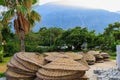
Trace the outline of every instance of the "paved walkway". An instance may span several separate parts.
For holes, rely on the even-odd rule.
[[[86,74],[89,78],[91,79],[89,80],[97,80],[96,77],[96,75],[92,72],[95,70],[102,70],[111,68],[118,67],[116,65],[116,61],[106,61],[108,62],[100,63],[96,63],[95,65],[91,65],[90,68],[89,72],[88,70]]]
[[[6,80],[6,78],[0,78],[0,80]]]

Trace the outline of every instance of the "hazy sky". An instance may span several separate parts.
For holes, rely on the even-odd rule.
[[[80,7],[92,8],[103,9],[111,11],[120,11],[120,0],[40,0],[40,4],[44,4],[48,2],[57,2],[55,4],[59,4],[69,6],[73,6]],[[58,2],[55,1],[59,1],[59,3]]]

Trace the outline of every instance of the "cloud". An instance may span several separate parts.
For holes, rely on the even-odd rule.
[[[83,7],[91,8],[102,9],[108,10],[111,11],[120,11],[120,0],[40,0],[41,4],[46,4],[44,3],[51,2],[56,2],[54,3],[57,4],[69,6]],[[57,2],[54,1],[59,1]]]
[[[0,16],[2,12],[7,11],[7,8],[2,6],[0,6]]]

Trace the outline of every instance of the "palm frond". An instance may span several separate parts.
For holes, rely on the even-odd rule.
[[[5,0],[0,0],[0,5],[5,6]]]
[[[29,20],[31,26],[35,26],[34,25],[36,21],[40,21],[41,17],[38,13],[33,10],[32,10],[30,14],[30,16],[28,16],[28,20]]]
[[[5,6],[7,6],[9,8],[14,8],[16,5],[16,0],[4,0],[5,2]]]
[[[2,24],[8,24],[9,21],[13,18],[14,14],[14,9],[10,9],[4,14],[3,15]]]
[[[32,6],[32,4],[33,0],[24,0],[23,5],[24,3],[24,7],[25,5],[29,10]]]
[[[27,14],[28,12],[27,8],[25,6],[21,5],[17,5],[17,10],[24,14]]]
[[[30,14],[30,17],[35,21],[40,21],[41,17],[36,11],[32,10]]]
[[[28,20],[32,28],[34,26],[35,22],[30,16],[28,16]]]
[[[38,1],[39,0],[33,0],[32,4],[36,4]]]
[[[2,23],[0,23],[0,31],[1,31],[3,27]]]

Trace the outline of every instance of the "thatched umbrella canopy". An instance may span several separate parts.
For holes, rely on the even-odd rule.
[[[51,62],[59,58],[69,58],[69,56],[64,54],[53,54],[55,55],[51,55],[46,57],[45,58],[46,61]]]
[[[84,57],[83,56],[77,53],[71,52],[66,52],[65,54],[69,56],[71,59],[76,60],[80,60]]]
[[[83,71],[89,70],[89,68],[82,64],[78,62],[73,60],[74,59],[64,58],[59,58],[54,61],[50,63],[45,65],[45,66],[42,67],[46,69],[51,69],[64,70],[70,70]]]
[[[102,51],[101,56],[103,57],[104,61],[109,61],[110,59],[109,60],[110,56],[108,53],[103,53]]]
[[[74,59],[68,58],[58,58],[52,62],[45,65],[44,65],[42,69],[39,69],[38,73],[37,74],[38,79],[42,80],[40,79],[47,80],[75,80],[77,78],[81,79],[79,78],[85,75],[85,71],[89,69],[89,68],[81,63],[78,62],[73,60]]]
[[[95,58],[92,54],[88,53],[82,53],[83,56],[89,65],[93,65],[95,62]]]
[[[6,72],[6,76],[7,80],[34,80],[34,77],[33,76],[29,76],[21,74],[19,74],[15,72],[8,70]]]
[[[61,53],[58,52],[45,52],[44,54],[45,58],[47,56],[57,55]]]

